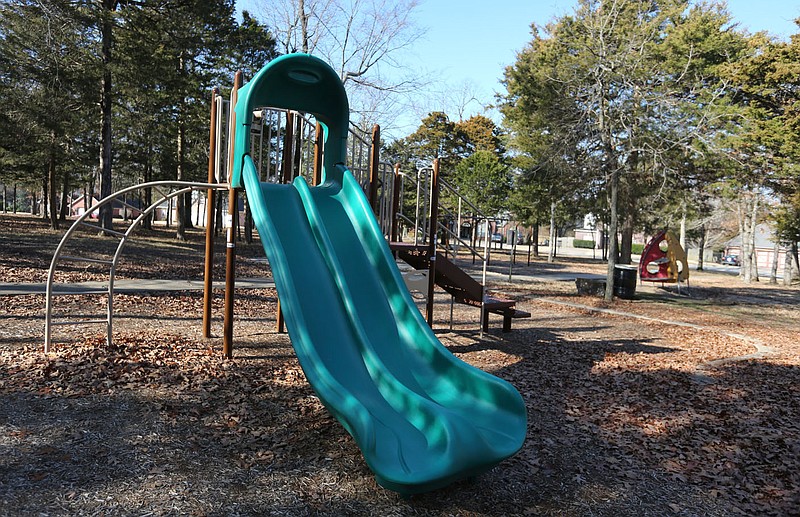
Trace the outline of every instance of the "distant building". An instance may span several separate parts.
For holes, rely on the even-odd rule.
[[[141,213],[138,199],[128,199],[123,203],[122,199],[113,201],[113,218],[128,219],[138,217]],[[83,196],[77,196],[70,204],[70,216],[81,216],[89,209],[99,201],[95,197],[87,198]],[[89,216],[92,218],[98,218],[97,209]],[[88,199],[88,208],[86,205],[86,199]]]
[[[755,251],[757,262],[757,266],[761,269],[768,269],[772,267],[774,251],[774,232],[770,225],[766,223],[762,223],[756,226],[754,238],[755,242]],[[738,236],[726,242],[725,247],[724,255],[735,255],[741,258],[742,250],[741,236]],[[778,259],[779,272],[785,262],[786,247],[780,245],[777,259]]]

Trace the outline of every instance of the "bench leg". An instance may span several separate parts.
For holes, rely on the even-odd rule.
[[[482,319],[481,323],[483,332],[488,332],[489,328],[489,314],[488,310],[484,309],[482,311]]]
[[[503,325],[502,332],[507,333],[511,331],[511,327],[512,317],[509,315],[504,315],[503,318]]]

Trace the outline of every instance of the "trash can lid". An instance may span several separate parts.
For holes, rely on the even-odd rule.
[[[616,268],[624,270],[634,270],[638,269],[637,266],[633,265],[624,265],[616,264],[615,267]]]

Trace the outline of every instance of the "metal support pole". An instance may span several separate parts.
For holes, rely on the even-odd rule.
[[[203,338],[211,338],[211,311],[213,294],[212,290],[214,250],[214,233],[213,229],[214,223],[215,189],[207,189],[206,210],[204,283],[203,314]],[[215,183],[216,144],[217,112],[217,104],[216,100],[220,91],[215,87],[212,92],[208,173],[208,184]]]
[[[238,191],[230,184],[228,203],[228,223],[226,249],[226,269],[223,335],[223,353],[228,358],[232,358],[233,342],[233,315],[235,280],[235,227],[238,223]],[[242,80],[242,71],[237,71],[234,78],[234,85],[231,93],[229,135],[229,159],[228,174],[229,182],[233,175],[233,165],[236,127],[235,105],[238,99],[238,93]]]
[[[293,173],[294,155],[293,151],[294,139],[294,120],[295,116],[294,112],[287,112],[286,127],[283,144],[282,163],[282,183],[287,184],[292,182],[294,174]],[[280,298],[277,302],[276,330],[279,334],[285,332],[285,320],[282,313]]]
[[[436,277],[436,238],[438,219],[439,185],[439,159],[434,159],[431,177],[430,208],[429,233],[429,281],[427,307],[427,319],[429,326],[433,327],[433,314],[434,292]]]
[[[489,236],[490,224],[488,219],[486,219],[485,239],[484,246],[484,259],[482,273],[482,287],[483,285],[481,304],[480,333],[480,337],[483,338],[483,329],[487,326],[486,323],[489,315],[485,309],[486,289],[487,273],[487,267],[489,262],[490,256]]]
[[[400,209],[400,205],[402,186],[402,178],[400,172],[400,165],[395,163],[394,170],[394,175],[392,199],[391,214],[391,235],[390,242],[399,242],[399,231],[398,224],[399,220],[398,216]]]
[[[314,185],[318,185],[322,183],[322,171],[323,155],[324,137],[322,125],[317,121],[316,126],[314,144],[314,167],[312,183]]]
[[[282,179],[281,183],[287,184],[291,182],[293,178],[292,170],[293,166],[293,154],[294,132],[294,112],[288,111],[286,117],[286,127],[284,137],[282,159]]]
[[[371,144],[370,149],[369,182],[369,195],[368,199],[374,213],[378,214],[378,188],[380,180],[379,175],[380,157],[379,153],[380,135],[380,127],[376,123],[373,127]]]

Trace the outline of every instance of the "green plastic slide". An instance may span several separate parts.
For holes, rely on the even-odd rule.
[[[527,417],[523,400],[511,384],[458,360],[438,340],[426,324],[404,284],[389,249],[361,189],[349,171],[328,159],[343,159],[342,135],[346,136],[347,124],[335,118],[348,108],[339,78],[324,62],[307,55],[294,54],[274,60],[240,90],[236,108],[238,133],[249,134],[250,113],[256,105],[296,109],[312,113],[326,126],[325,168],[322,185],[310,188],[301,177],[291,185],[262,184],[243,139],[237,139],[235,162],[242,165],[232,178],[244,186],[274,276],[291,341],[308,380],[322,402],[354,438],[380,485],[403,494],[425,492],[485,471],[519,450],[526,435]]]

